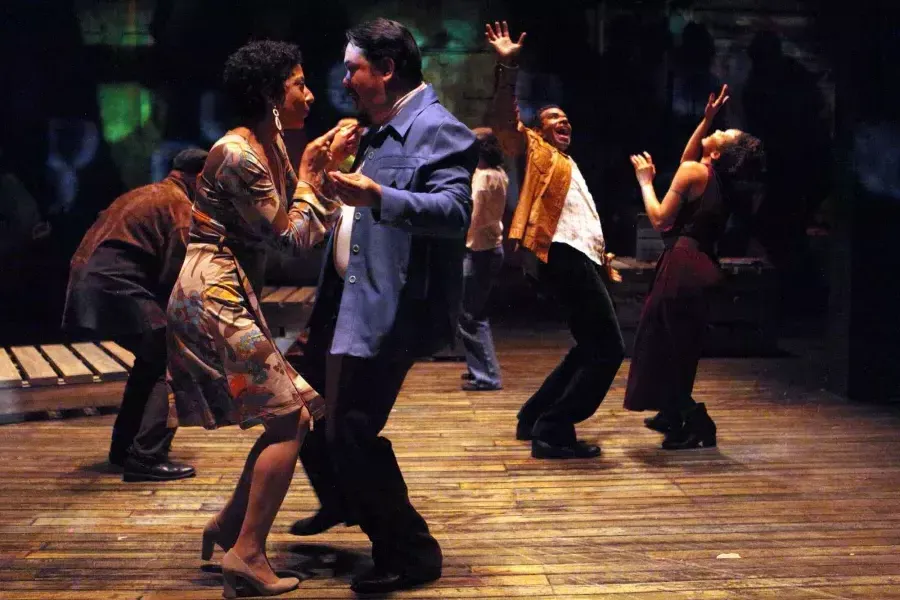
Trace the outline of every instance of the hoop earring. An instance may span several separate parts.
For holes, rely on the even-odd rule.
[[[280,122],[279,111],[274,106],[272,109],[272,113],[274,117],[274,121],[276,129],[277,129],[278,133],[283,133],[283,129],[281,121]]]

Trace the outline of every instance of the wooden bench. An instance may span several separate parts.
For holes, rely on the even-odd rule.
[[[273,286],[267,286],[263,288],[260,300],[260,304],[267,323],[273,336],[281,337],[303,329],[310,316],[316,296],[317,287]]]
[[[131,353],[113,341],[27,346],[0,347],[0,415],[104,406],[118,406],[134,357]]]

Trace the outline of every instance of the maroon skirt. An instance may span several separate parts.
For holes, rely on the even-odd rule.
[[[636,334],[624,403],[625,408],[632,411],[655,410],[676,410],[683,404],[689,404],[708,321],[709,293],[722,281],[722,274],[716,262],[706,253],[700,250],[696,240],[686,237],[679,237],[673,246],[665,250],[658,261],[654,281],[644,304]]]

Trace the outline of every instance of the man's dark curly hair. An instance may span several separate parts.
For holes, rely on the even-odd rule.
[[[721,185],[724,203],[740,218],[750,218],[759,197],[764,191],[763,181],[766,170],[766,156],[761,140],[743,131],[734,142],[721,150],[719,158],[712,165]]]
[[[280,105],[284,98],[284,85],[294,68],[302,62],[302,56],[299,47],[291,43],[267,40],[249,42],[230,55],[226,61],[223,76],[223,89],[237,118],[245,122],[258,122],[267,116],[273,105]]]
[[[544,112],[548,110],[553,109],[563,110],[559,105],[554,103],[552,103],[543,105],[535,112],[533,117],[531,120],[530,127],[535,130],[540,131],[543,125],[543,121],[542,116]]]

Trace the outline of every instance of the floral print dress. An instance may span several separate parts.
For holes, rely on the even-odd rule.
[[[218,141],[212,148],[198,181],[187,254],[169,301],[167,313],[168,361],[167,380],[171,390],[171,403],[180,425],[213,428],[236,424],[246,428],[306,407],[314,418],[324,416],[324,401],[289,365],[275,345],[260,308],[258,297],[264,272],[266,244],[285,250],[302,251],[323,241],[340,213],[339,205],[318,195],[307,183],[297,181],[280,138],[277,143],[276,163],[270,163],[271,171],[244,137],[231,133]],[[294,191],[290,209],[285,206],[289,191]]]

